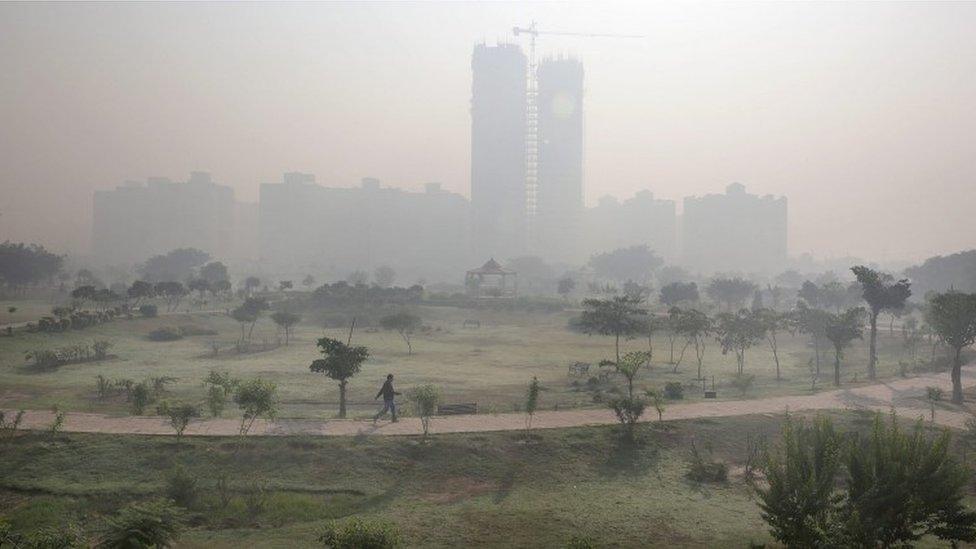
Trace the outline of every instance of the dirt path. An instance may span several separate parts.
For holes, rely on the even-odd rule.
[[[899,415],[912,418],[922,417],[929,418],[929,409],[924,397],[926,386],[940,386],[949,397],[951,385],[947,372],[846,389],[825,391],[814,395],[776,397],[737,401],[701,401],[683,404],[668,404],[663,416],[664,420],[738,416],[756,414],[781,414],[787,410],[798,411],[841,409],[875,410],[887,412],[893,409]],[[422,432],[419,418],[405,418],[397,423],[382,422],[377,426],[362,420],[315,420],[285,419],[272,422],[260,420],[254,424],[250,435],[280,436],[288,435],[343,436],[366,435],[413,435]],[[173,431],[166,418],[147,416],[115,416],[73,412],[66,415],[63,431],[71,432],[154,435],[172,435]],[[520,430],[525,428],[525,414],[506,413],[492,415],[484,414],[432,418],[431,433],[450,433]],[[533,421],[533,429],[559,428],[616,423],[616,419],[608,409],[538,411]],[[239,419],[206,419],[192,423],[185,432],[188,436],[228,436],[238,434]],[[968,411],[957,408],[950,410],[937,408],[935,423],[960,429],[971,415]],[[53,414],[47,411],[28,411],[21,428],[43,430],[52,424]],[[963,367],[963,386],[976,385],[976,363]],[[656,421],[654,409],[649,409],[643,420]],[[8,410],[7,418],[14,412]]]

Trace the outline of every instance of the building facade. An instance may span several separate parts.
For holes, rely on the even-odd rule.
[[[538,183],[536,195],[536,214],[532,224],[535,234],[530,236],[534,249],[546,259],[571,262],[580,259],[584,251],[582,239],[584,203],[583,194],[583,65],[577,58],[548,58],[539,64],[537,76],[538,86]]]
[[[622,202],[611,196],[603,196],[596,207],[586,209],[585,215],[585,229],[588,255],[639,245],[646,245],[669,263],[676,260],[677,221],[675,201],[656,199],[651,191],[645,190],[637,193],[632,197]]]
[[[745,187],[737,182],[726,187],[726,194],[712,194],[699,197],[686,197],[683,204],[682,237],[683,262],[686,267],[703,272],[732,271],[748,273],[769,272],[781,269],[787,261],[787,201],[785,197],[759,196],[747,193]]]
[[[185,183],[157,177],[149,178],[145,184],[129,181],[113,190],[95,192],[93,200],[93,219],[92,248],[94,256],[100,261],[111,264],[140,262],[154,255],[165,253],[176,248],[193,247],[215,255],[224,253],[234,247],[236,211],[233,189],[213,182],[207,172],[193,172]]]
[[[524,254],[526,242],[526,103],[527,59],[518,45],[504,44],[493,46],[481,44],[474,47],[472,59],[471,138],[471,211],[472,245],[475,256],[506,258]]]

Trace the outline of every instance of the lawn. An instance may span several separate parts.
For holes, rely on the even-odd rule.
[[[328,519],[355,515],[398,523],[408,546],[445,547],[502,546],[527,547],[561,547],[574,535],[593,537],[602,546],[745,546],[749,542],[768,543],[770,539],[742,470],[750,437],[776,441],[783,417],[754,416],[641,425],[637,444],[624,443],[615,427],[462,435],[436,435],[425,445],[417,437],[251,438],[241,446],[233,439],[196,438],[177,446],[172,437],[28,434],[0,441],[4,461],[0,492],[0,515],[19,530],[74,523],[96,532],[104,517],[124,503],[167,494],[166,481],[178,467],[197,482],[199,496],[188,505],[192,527],[181,540],[181,547],[312,546],[315,532]],[[686,479],[692,441],[707,455],[730,466],[727,482],[697,483]],[[847,412],[830,414],[840,429],[868,429],[872,415]],[[215,488],[221,474],[229,480],[225,492]]]
[[[282,417],[328,418],[336,413],[338,394],[336,382],[308,370],[309,363],[320,356],[315,341],[324,335],[346,339],[347,329],[323,329],[307,322],[296,327],[289,346],[273,346],[279,338],[275,325],[266,317],[257,322],[252,338],[257,348],[267,345],[267,351],[237,354],[232,345],[241,332],[239,324],[222,313],[194,313],[116,321],[88,329],[56,334],[18,332],[12,337],[0,337],[0,407],[46,408],[55,405],[68,410],[126,413],[129,407],[121,397],[96,400],[95,379],[99,374],[111,379],[128,378],[138,382],[152,376],[178,377],[168,398],[202,401],[204,390],[201,381],[210,370],[225,370],[238,377],[261,377],[274,381],[280,390]],[[587,378],[597,374],[599,360],[614,357],[613,338],[573,333],[565,327],[574,312],[544,313],[478,311],[445,307],[421,307],[418,312],[432,331],[414,336],[412,355],[397,333],[357,328],[352,342],[369,347],[372,356],[359,375],[350,381],[351,415],[364,416],[374,412],[374,396],[386,373],[395,373],[400,391],[424,382],[440,386],[446,402],[477,402],[481,412],[510,411],[519,407],[532,376],[538,377],[544,388],[540,404],[544,409],[601,406],[597,400],[621,389],[622,380],[614,378],[603,384]],[[709,341],[703,371],[710,386],[713,375],[720,399],[745,398],[784,394],[808,394],[811,390],[810,360],[814,355],[806,337],[780,334],[781,382],[776,380],[772,354],[765,343],[747,351],[745,372],[755,375],[755,385],[744,393],[729,386],[735,371],[734,355],[722,355],[717,343]],[[24,355],[27,350],[90,342],[98,338],[113,342],[112,359],[37,371],[27,366]],[[644,370],[637,381],[640,387],[659,388],[671,380],[686,384],[688,399],[701,398],[693,350],[689,348],[675,374],[667,363],[669,352],[667,341],[662,335],[654,338],[653,367]],[[879,376],[886,379],[899,375],[898,361],[907,358],[897,328],[891,336],[884,327],[879,334],[880,355]],[[867,355],[866,342],[858,342],[845,353],[843,380],[847,384],[865,382]],[[215,330],[218,335],[198,335],[171,342],[149,341],[147,333],[164,326],[191,326],[197,330]],[[589,376],[570,377],[567,366],[577,361],[593,364]],[[832,353],[824,362],[818,388],[830,388]],[[648,349],[646,337],[622,342],[623,351]],[[481,328],[462,328],[464,319],[479,319]],[[214,341],[222,348],[215,356],[211,348]]]

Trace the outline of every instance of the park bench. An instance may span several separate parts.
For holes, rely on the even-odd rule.
[[[456,404],[449,404],[439,405],[437,408],[437,415],[452,415],[473,414],[477,414],[477,403],[458,403]]]
[[[586,363],[579,362],[575,362],[569,366],[568,375],[573,376],[584,376],[588,374],[590,366],[590,364]]]
[[[480,320],[469,319],[465,319],[462,324],[462,328],[474,327],[480,329],[481,325]]]

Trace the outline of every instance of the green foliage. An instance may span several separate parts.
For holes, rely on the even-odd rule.
[[[129,504],[121,509],[117,515],[108,519],[103,538],[97,546],[101,549],[167,548],[172,546],[184,529],[185,515],[182,509],[165,500],[157,500],[149,502]]]
[[[954,350],[954,357],[951,376],[953,384],[953,403],[962,403],[961,368],[961,350],[976,341],[976,294],[968,294],[950,291],[945,293],[935,295],[930,300],[926,316],[926,321],[938,337]]]
[[[663,418],[663,413],[665,410],[666,404],[664,396],[659,392],[655,390],[648,390],[644,392],[648,399],[649,403],[655,410],[658,415],[660,422]]]
[[[139,312],[143,317],[150,318],[156,317],[158,314],[158,307],[154,304],[144,304],[139,307]]]
[[[234,400],[242,412],[242,421],[239,432],[242,437],[247,435],[256,419],[263,416],[273,419],[277,413],[278,405],[277,389],[275,383],[258,378],[242,381],[236,388],[234,395]]]
[[[340,396],[340,403],[339,418],[346,418],[346,387],[348,380],[359,372],[363,363],[370,356],[367,347],[349,345],[338,340],[325,337],[318,340],[318,345],[325,358],[314,360],[309,367],[312,372],[324,373],[328,377],[339,382]]]
[[[596,549],[598,546],[594,538],[587,536],[574,535],[566,545],[566,549]]]
[[[691,447],[691,459],[686,476],[689,480],[696,482],[725,482],[728,477],[728,468],[727,464],[713,459],[710,454],[707,459],[698,449],[693,440]]]
[[[381,318],[379,322],[381,327],[387,330],[396,331],[406,343],[408,347],[408,354],[412,354],[412,347],[410,335],[422,326],[422,321],[420,317],[411,313],[405,312],[393,314]]]
[[[21,425],[25,412],[24,410],[19,410],[15,415],[12,420],[7,420],[5,411],[0,410],[0,436],[7,438],[12,437]]]
[[[735,375],[730,382],[733,387],[740,391],[743,395],[749,391],[755,384],[755,376],[752,374],[743,374],[745,373]]]
[[[388,549],[402,545],[401,536],[397,527],[393,523],[377,521],[368,521],[358,517],[339,521],[329,521],[318,534],[317,542],[331,549]]]
[[[762,468],[766,476],[767,486],[757,488],[760,509],[774,539],[790,547],[831,547],[837,528],[840,498],[834,491],[834,485],[842,464],[841,444],[831,422],[824,418],[817,418],[809,428],[787,416],[783,426],[782,449],[778,452],[765,451]]]
[[[788,418],[784,426],[782,450],[776,453],[766,452],[764,468],[768,486],[758,488],[761,509],[775,539],[789,546],[807,547],[830,546],[891,547],[909,544],[929,535],[948,541],[976,541],[976,514],[962,505],[970,473],[951,458],[949,451],[950,436],[947,430],[933,438],[927,437],[920,421],[910,434],[902,431],[894,414],[887,425],[878,414],[870,437],[855,436],[845,446],[828,419],[819,419],[809,428]]]
[[[63,256],[56,255],[49,252],[42,246],[35,244],[26,245],[22,243],[15,244],[8,241],[0,243],[0,283],[9,288],[17,289],[49,279],[56,275],[61,270],[64,260]]]
[[[584,310],[578,318],[573,320],[571,327],[587,334],[612,335],[615,339],[616,361],[620,362],[619,343],[620,337],[629,337],[643,332],[645,328],[645,323],[642,317],[647,316],[647,311],[640,307],[641,298],[630,295],[626,295],[603,299],[587,299],[583,301]]]
[[[133,386],[131,394],[131,399],[134,413],[137,415],[142,415],[147,407],[155,400],[154,394],[147,382],[143,381]]]
[[[277,311],[271,315],[272,321],[285,332],[286,344],[289,344],[291,328],[300,321],[302,317],[296,314],[285,311]]]
[[[65,412],[61,410],[57,405],[52,407],[52,413],[54,414],[54,418],[47,431],[52,435],[54,435],[62,431],[65,422],[66,416]]]
[[[645,351],[628,352],[623,358],[613,365],[616,372],[624,376],[628,383],[628,396],[633,398],[633,383],[642,366],[650,362],[650,353]]]
[[[674,306],[669,313],[670,329],[684,338],[694,347],[698,369],[698,378],[702,378],[702,369],[707,340],[714,330],[714,323],[705,313],[696,309],[680,309]]]
[[[57,528],[53,527],[43,527],[26,534],[14,531],[9,524],[0,519],[0,548],[25,549],[80,549],[89,547],[89,543],[80,528],[72,524]]]
[[[434,414],[441,397],[440,392],[434,385],[426,384],[418,387],[411,391],[408,396],[409,400],[413,402],[416,408],[417,413],[421,420],[425,439],[429,432],[430,419]]]
[[[163,342],[176,341],[183,338],[183,334],[179,328],[171,326],[165,326],[149,332],[147,336],[151,341]]]
[[[199,495],[198,480],[193,476],[182,466],[177,466],[167,475],[165,485],[165,493],[167,497],[181,507],[188,508],[192,507]]]
[[[233,393],[235,388],[239,384],[239,380],[232,378],[228,372],[222,372],[211,370],[208,375],[203,381],[204,386],[207,387],[207,392],[206,401],[207,407],[212,417],[220,417],[225,408],[228,397]]]
[[[697,303],[700,298],[698,288],[696,282],[686,282],[676,281],[665,285],[659,290],[659,301],[669,308],[683,304],[690,304]]]
[[[863,337],[863,322],[864,310],[858,306],[847,310],[842,314],[825,313],[824,337],[832,343],[835,353],[835,385],[840,385],[840,365],[844,350],[852,341]]]
[[[530,430],[534,415],[537,410],[541,386],[536,376],[534,376],[528,387],[525,404],[526,422],[526,430]]]
[[[896,282],[890,275],[876,271],[865,266],[855,266],[851,269],[862,288],[862,298],[869,304],[870,339],[868,377],[872,379],[876,378],[877,352],[876,348],[877,330],[877,319],[880,313],[884,311],[892,312],[902,310],[905,306],[907,299],[911,296],[910,283],[906,278]]]
[[[633,435],[634,427],[644,413],[647,403],[639,397],[627,396],[614,398],[608,401],[608,406],[614,413],[621,424],[626,428],[626,432],[629,436]]]
[[[717,321],[714,328],[717,340],[721,346],[723,355],[730,351],[734,352],[737,364],[737,373],[741,376],[744,372],[745,354],[746,350],[761,342],[766,334],[766,324],[758,311],[743,309],[736,313],[721,313],[716,317]]]
[[[747,299],[755,294],[758,288],[755,284],[750,281],[737,277],[729,278],[719,277],[711,280],[705,290],[709,297],[714,301],[725,305],[726,309],[730,311],[742,307]]]
[[[679,382],[667,382],[664,387],[664,395],[667,399],[672,400],[679,400],[683,399],[684,395],[684,386]]]
[[[187,403],[178,403],[176,404],[168,404],[159,410],[160,414],[168,417],[179,442],[192,419],[200,417],[200,409],[195,405]]]

